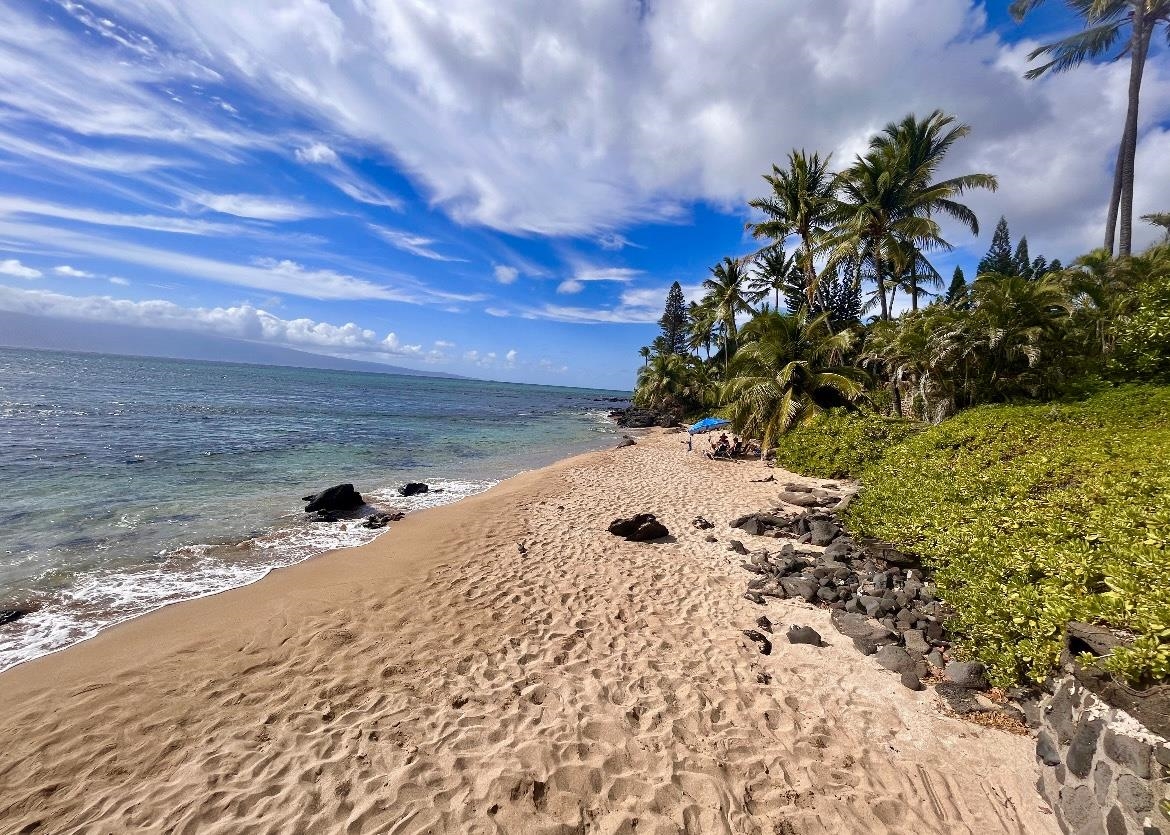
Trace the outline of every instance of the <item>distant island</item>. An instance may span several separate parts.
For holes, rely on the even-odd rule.
[[[0,347],[81,352],[278,366],[457,379],[468,379],[460,375],[336,357],[254,342],[182,331],[60,319],[5,311],[0,311]]]

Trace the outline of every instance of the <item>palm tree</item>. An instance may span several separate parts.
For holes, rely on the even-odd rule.
[[[752,304],[759,299],[749,287],[750,278],[744,259],[725,257],[721,263],[711,268],[711,277],[705,280],[703,286],[708,292],[710,303],[717,312],[723,334],[725,367],[735,349],[737,334],[736,316],[740,314],[753,312]]]
[[[829,326],[827,314],[811,317],[806,308],[791,316],[770,311],[759,314],[744,327],[744,344],[733,360],[729,376],[723,387],[723,398],[729,409],[729,415],[737,431],[761,438],[764,450],[768,448],[778,435],[829,408],[852,407],[864,394],[859,371],[844,364],[844,356],[852,340],[851,331],[834,334]]]
[[[633,400],[636,405],[654,408],[670,408],[678,406],[685,396],[688,383],[688,369],[687,360],[683,356],[671,353],[660,353],[653,356],[650,360],[639,372]]]
[[[789,153],[787,169],[772,165],[772,174],[763,176],[773,191],[768,196],[750,201],[749,205],[765,215],[766,221],[747,225],[755,238],[769,238],[779,245],[794,234],[800,241],[798,261],[805,277],[805,283],[810,301],[815,293],[817,278],[814,261],[827,232],[833,207],[834,177],[828,166],[831,156],[822,159],[816,152],[809,157],[804,150],[794,150]]]
[[[642,346],[639,350],[639,355],[643,358],[644,362],[643,368],[648,364],[651,353],[650,347],[646,346]]]
[[[1064,333],[1062,329],[1073,309],[1064,288],[1056,277],[1050,274],[1035,280],[986,272],[977,278],[972,288],[975,311],[966,324],[967,334],[965,352],[976,360],[986,392],[1001,400],[1021,391],[1033,397],[1039,395],[1047,379],[1057,369],[1044,367],[1044,358],[1054,359],[1064,352],[1060,342]]]
[[[955,118],[937,110],[921,121],[911,113],[899,123],[890,123],[870,143],[870,150],[839,176],[833,220],[838,224],[830,264],[859,257],[873,273],[884,321],[890,317],[887,283],[891,265],[907,263],[906,246],[911,245],[920,253],[934,249],[952,249],[952,245],[944,239],[934,215],[945,214],[978,234],[978,221],[971,209],[954,199],[973,188],[997,189],[997,179],[991,174],[967,174],[936,182],[935,175],[953,144],[970,133],[970,126],[955,123]]]
[[[774,292],[774,309],[780,311],[780,296],[794,274],[801,275],[801,270],[795,255],[790,256],[786,254],[782,243],[777,243],[762,250],[755,260],[755,269],[753,274],[752,289],[760,298],[766,298],[769,292]]]
[[[1134,175],[1138,135],[1138,116],[1142,80],[1152,37],[1160,22],[1170,31],[1170,0],[1065,0],[1065,5],[1085,21],[1086,28],[1080,32],[1034,50],[1028,58],[1049,56],[1052,60],[1028,71],[1026,77],[1037,78],[1048,72],[1063,72],[1076,67],[1085,61],[1108,55],[1113,62],[1128,55],[1130,59],[1127,112],[1115,166],[1114,181],[1105,233],[1105,248],[1111,256],[1120,219],[1119,254],[1124,257],[1131,254]],[[1045,0],[1015,0],[1009,9],[1018,21]],[[1116,48],[1126,26],[1130,27],[1129,36],[1121,47]]]
[[[892,280],[891,306],[893,302],[893,295],[899,288],[904,289],[910,295],[912,312],[917,312],[919,308],[919,297],[925,295],[930,295],[928,291],[922,288],[923,284],[936,288],[942,284],[942,277],[935,268],[916,246],[907,242],[900,242],[893,248],[889,274]]]
[[[710,349],[714,340],[718,317],[717,311],[709,298],[705,298],[700,302],[690,302],[688,309],[688,317],[691,324],[688,336],[688,349],[697,352],[700,348],[704,349],[707,359],[710,360]]]

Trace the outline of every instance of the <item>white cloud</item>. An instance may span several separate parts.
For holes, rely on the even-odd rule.
[[[525,318],[541,319],[580,324],[646,324],[655,322],[662,316],[668,287],[655,288],[626,288],[620,295],[618,304],[611,307],[591,308],[551,304],[523,309],[522,314]],[[699,299],[703,293],[701,285],[683,286],[684,297],[689,301]]]
[[[294,221],[316,216],[321,213],[310,206],[264,195],[199,193],[190,195],[191,201],[219,213],[246,218],[270,221]]]
[[[112,212],[79,206],[70,206],[13,195],[1,195],[0,200],[0,215],[30,216],[80,222],[85,224],[138,229],[188,235],[221,235],[244,234],[249,231],[241,226],[189,218]]]
[[[24,265],[17,259],[8,259],[4,260],[0,260],[0,274],[27,279],[33,279],[41,277],[43,275],[41,271]]]
[[[557,287],[557,292],[561,294],[575,294],[584,289],[584,283],[576,279],[568,279],[561,282]]]
[[[514,283],[519,275],[519,270],[512,266],[496,264],[493,269],[493,274],[496,280],[500,283],[506,285]]]
[[[69,265],[61,265],[53,268],[55,274],[73,278],[93,278],[94,274],[73,267]]]
[[[506,309],[495,307],[488,307],[483,310],[488,315],[498,318],[507,318],[512,314]]]
[[[517,358],[518,353],[515,349],[511,349],[505,354],[505,359],[508,364],[514,364]]]
[[[456,343],[444,340],[436,340],[433,344],[436,349],[443,350],[448,350],[456,347]]]
[[[134,301],[103,296],[76,297],[52,292],[0,287],[0,309],[41,316],[194,332],[344,355],[364,355],[374,358],[393,356],[415,356],[421,353],[421,346],[402,344],[393,331],[380,339],[376,332],[351,322],[339,325],[304,318],[284,319],[249,304],[216,308],[184,307],[165,300]]]
[[[625,268],[580,267],[572,278],[562,281],[557,288],[557,292],[561,294],[575,294],[584,289],[585,283],[590,282],[605,282],[628,283],[632,282],[634,278],[642,274],[640,270]]]
[[[297,160],[303,163],[313,164],[336,165],[339,161],[338,155],[333,149],[321,142],[314,142],[305,147],[295,149],[294,153]]]
[[[129,286],[131,282],[124,278],[115,276],[108,279],[110,283],[120,286]]]
[[[1096,244],[1124,102],[1124,66],[1089,67],[1034,83],[1021,79],[1022,57],[1031,44],[1007,48],[987,29],[984,7],[966,0],[828,0],[800,5],[728,0],[715,13],[707,0],[660,4],[575,0],[554,4],[454,0],[439,7],[419,0],[334,6],[323,3],[286,3],[270,14],[252,4],[184,3],[177,0],[124,0],[116,6],[127,43],[139,28],[169,48],[124,68],[84,48],[72,74],[56,68],[77,42],[57,32],[34,66],[0,65],[21,79],[34,74],[30,90],[8,89],[8,106],[65,125],[69,113],[81,131],[96,135],[181,135],[184,140],[224,130],[172,104],[138,119],[151,89],[145,76],[216,73],[250,82],[254,92],[330,135],[379,150],[415,180],[429,200],[459,220],[513,232],[603,236],[638,220],[680,218],[679,206],[697,200],[732,207],[761,191],[760,175],[792,146],[835,152],[842,161],[875,129],[911,110],[922,113],[939,106],[975,126],[975,137],[956,150],[953,168],[986,167],[1005,181],[1000,195],[978,201],[988,226],[1003,212],[1041,249]],[[1147,126],[1170,116],[1165,50],[1152,55],[1142,105]],[[227,150],[266,140],[234,130],[214,141]],[[26,18],[9,39],[23,45],[42,41]],[[1156,193],[1139,194],[1139,212],[1158,210]],[[301,149],[326,167],[328,154]],[[79,79],[98,78],[96,92]],[[34,80],[48,66],[49,80]]]
[[[11,248],[14,241],[21,241],[32,250],[49,246],[61,251],[112,259],[203,280],[246,287],[270,293],[286,294],[318,299],[379,299],[417,304],[449,305],[453,302],[482,301],[482,295],[447,292],[429,287],[411,276],[399,273],[377,272],[374,280],[327,268],[308,267],[287,258],[262,257],[243,264],[157,248],[51,227],[0,219],[0,239],[7,239]]]
[[[394,247],[423,258],[439,261],[457,261],[464,260],[443,255],[432,248],[436,240],[401,230],[393,229],[375,224],[368,224],[370,230]]]

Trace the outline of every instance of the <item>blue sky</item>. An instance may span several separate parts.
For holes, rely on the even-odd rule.
[[[943,273],[978,260],[1001,213],[1030,240],[1032,252],[1068,259],[1098,243],[1124,101],[1126,65],[1097,65],[1035,83],[1021,79],[1030,47],[1071,25],[1057,0],[1019,27],[1006,16],[1006,4],[960,0],[730,0],[510,2],[394,0],[257,0],[245,4],[191,0],[122,0],[109,4],[60,0],[0,0],[0,171],[0,308],[64,319],[156,326],[267,342],[315,352],[495,379],[628,389],[672,280],[694,293],[712,263],[755,249],[743,231],[747,199],[762,193],[760,175],[796,145],[848,160],[884,122],[939,107],[971,124],[975,132],[950,162],[954,171],[988,171],[1001,177],[1000,191],[970,197],[985,227],[979,238],[950,229],[956,250],[933,259]],[[1170,61],[1159,47],[1147,71],[1136,203],[1139,213],[1163,209],[1170,175]]]

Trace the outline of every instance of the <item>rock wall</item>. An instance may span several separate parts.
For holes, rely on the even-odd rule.
[[[1043,702],[1037,732],[1037,756],[1043,767],[1037,788],[1053,810],[1063,831],[1080,835],[1170,835],[1170,821],[1162,805],[1170,798],[1170,745],[1121,710],[1111,708],[1071,676],[1064,679],[1052,695]]]

